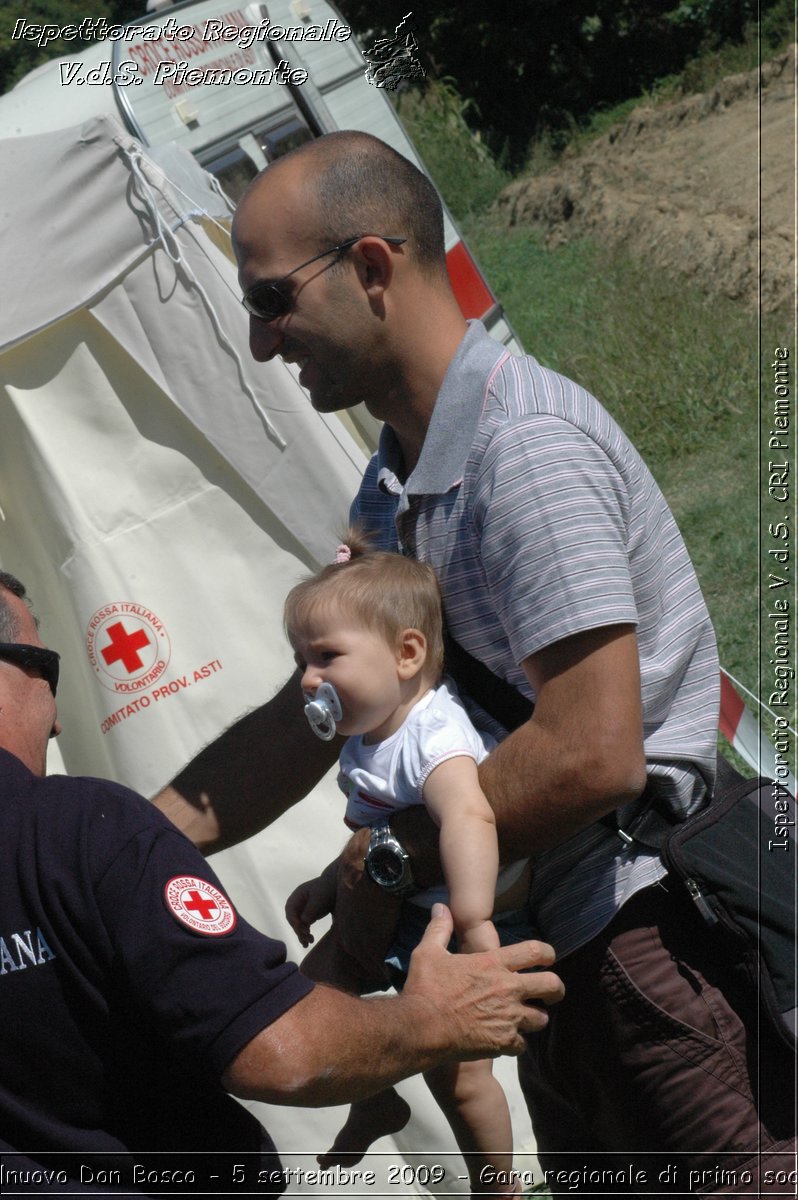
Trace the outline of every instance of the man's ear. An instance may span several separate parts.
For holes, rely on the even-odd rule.
[[[374,298],[380,298],[385,288],[390,284],[394,270],[394,259],[390,248],[381,238],[366,235],[357,245],[358,265],[359,275],[364,289]]]
[[[397,668],[400,679],[412,679],[425,665],[427,658],[427,639],[422,632],[414,628],[407,628],[400,633],[397,642]]]

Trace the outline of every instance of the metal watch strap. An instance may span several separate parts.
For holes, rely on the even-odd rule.
[[[369,845],[366,856],[366,870],[373,882],[389,893],[396,896],[405,896],[415,893],[418,889],[413,880],[409,857],[399,841],[390,828],[389,821],[385,819],[372,826]],[[392,885],[382,882],[373,875],[369,862],[369,857],[372,851],[382,846],[390,846],[403,860],[408,877],[405,882]]]

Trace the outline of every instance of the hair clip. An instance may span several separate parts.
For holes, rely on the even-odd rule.
[[[335,564],[342,564],[351,560],[352,555],[351,548],[347,545],[342,543],[337,546],[336,551]]]

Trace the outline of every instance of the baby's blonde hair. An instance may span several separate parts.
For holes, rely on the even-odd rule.
[[[329,564],[294,587],[287,596],[284,609],[284,623],[288,636],[304,627],[321,610],[338,610],[343,614],[352,616],[365,627],[382,635],[391,646],[396,645],[402,632],[408,628],[418,629],[425,637],[427,644],[426,670],[438,680],[443,670],[442,604],[439,586],[434,570],[428,565],[402,555],[375,550],[367,536],[353,527],[346,532],[343,543],[350,556],[345,560]]]

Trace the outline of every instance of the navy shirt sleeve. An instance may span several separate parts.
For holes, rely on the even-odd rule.
[[[202,1065],[218,1078],[241,1047],[311,990],[312,985],[286,958],[284,945],[261,934],[236,913],[219,880],[197,849],[156,810],[137,800],[132,812],[129,798],[108,797],[104,813],[102,841],[107,845],[109,826],[122,825],[125,837],[114,857],[105,856],[95,883],[95,897],[113,949],[113,973],[142,1011],[148,1013],[177,1056],[196,1068]]]
[[[314,985],[285,960],[285,946],[258,932],[238,916],[217,877],[193,845],[152,805],[127,789],[96,779],[33,775],[17,758],[0,749],[0,1059],[0,1124],[8,1146],[45,1152],[255,1151],[271,1144],[252,1114],[224,1093],[219,1078],[239,1049],[306,995]]]

